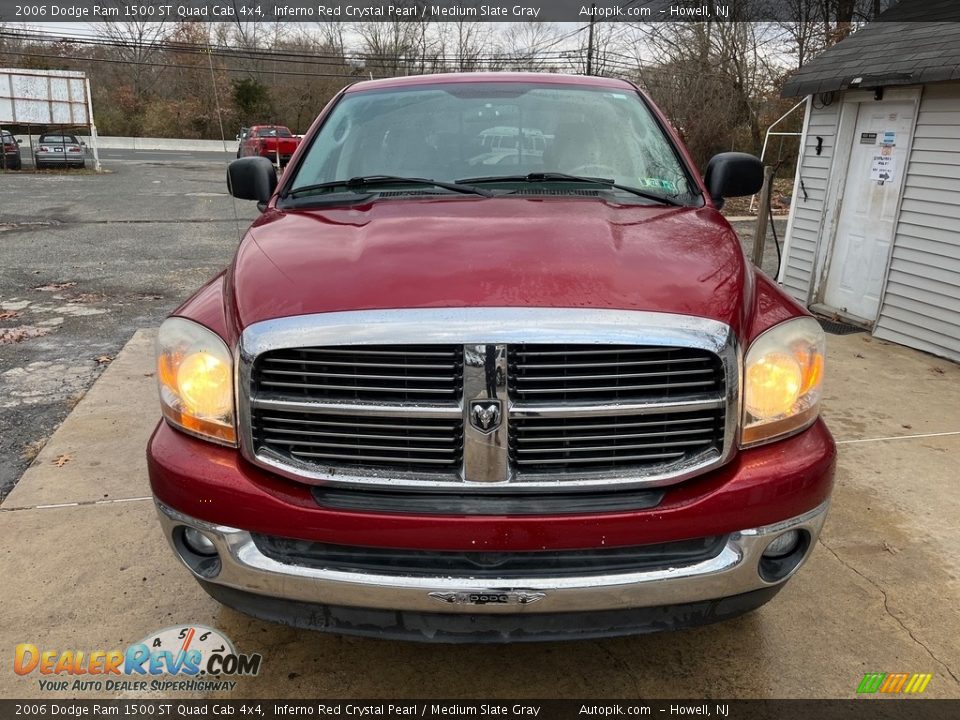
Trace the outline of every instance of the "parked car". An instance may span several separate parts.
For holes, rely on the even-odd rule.
[[[239,158],[242,156],[241,152],[243,148],[243,145],[249,133],[250,127],[241,127],[235,139],[238,141],[238,148],[236,153],[236,157]]]
[[[239,151],[239,157],[259,156],[268,158],[276,164],[283,166],[287,164],[299,145],[301,138],[295,136],[287,127],[272,125],[256,125],[249,128],[246,137],[241,140]]]
[[[737,616],[770,600],[810,556],[825,519],[833,481],[836,446],[819,414],[825,338],[818,322],[747,261],[736,234],[718,210],[727,197],[753,195],[762,183],[762,166],[753,156],[726,152],[711,159],[702,178],[663,115],[638,87],[621,79],[493,72],[357,82],[339,93],[323,110],[279,184],[273,164],[260,157],[235,159],[228,171],[231,194],[258,202],[262,212],[239,246],[231,265],[177,309],[158,331],[158,374],[162,414],[147,451],[150,479],[163,532],[177,555],[210,596],[259,618],[331,632],[441,641],[522,641],[627,634],[692,626]],[[491,107],[500,125],[533,122],[551,142],[500,174],[469,174]]]
[[[0,169],[19,170],[22,166],[22,162],[20,148],[20,141],[15,138],[10,132],[5,130],[0,132],[0,143],[3,149],[2,162]]]
[[[34,149],[34,164],[37,169],[52,167],[74,167],[83,168],[85,164],[85,145],[75,135],[57,132],[44,134],[40,136]]]

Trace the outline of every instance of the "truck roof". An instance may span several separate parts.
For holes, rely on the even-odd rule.
[[[349,93],[396,87],[423,86],[453,83],[488,83],[492,82],[513,83],[530,83],[587,86],[635,90],[634,86],[627,81],[613,78],[564,74],[525,72],[471,72],[469,73],[447,73],[409,76],[362,81],[352,85],[345,91]]]

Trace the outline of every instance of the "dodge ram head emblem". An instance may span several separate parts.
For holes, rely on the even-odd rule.
[[[496,400],[480,400],[471,402],[470,413],[470,419],[471,423],[474,427],[482,432],[487,433],[494,431],[500,426],[502,414],[500,401]]]

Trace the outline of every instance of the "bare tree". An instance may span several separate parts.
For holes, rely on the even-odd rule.
[[[379,22],[358,22],[352,27],[362,41],[362,53],[366,61],[366,67],[371,74],[382,75],[406,75],[415,70],[420,59],[422,46],[421,29],[417,24],[401,20]]]
[[[95,26],[99,34],[110,41],[115,48],[114,56],[124,62],[118,67],[130,84],[130,89],[136,102],[143,102],[153,88],[162,73],[163,68],[152,65],[163,52],[162,45],[170,31],[170,26],[165,23],[138,21],[116,21],[97,23]]]
[[[507,49],[505,55],[510,69],[533,71],[550,69],[547,56],[557,56],[557,44],[561,39],[556,25],[548,22],[509,23],[504,32],[504,44]]]
[[[437,44],[439,52],[446,60],[447,69],[463,72],[475,71],[489,67],[490,62],[481,62],[485,54],[488,58],[496,52],[493,47],[493,34],[488,24],[471,21],[437,23]]]

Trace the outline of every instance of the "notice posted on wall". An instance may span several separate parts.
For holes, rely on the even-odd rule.
[[[895,178],[896,168],[896,159],[894,155],[890,154],[873,155],[871,166],[870,180],[884,182],[891,181]]]

